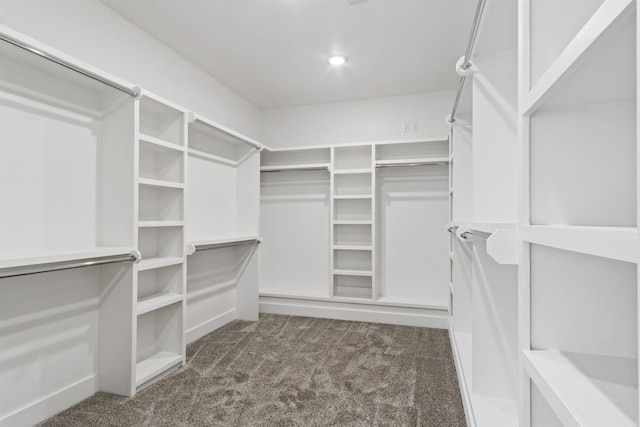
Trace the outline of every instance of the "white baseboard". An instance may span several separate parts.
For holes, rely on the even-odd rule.
[[[465,377],[461,356],[458,348],[451,317],[449,320],[449,334],[452,351],[456,368],[457,377],[467,423],[468,427],[476,427],[475,418],[473,415],[473,409],[470,394],[469,385]]]
[[[0,419],[0,427],[27,427],[32,426],[74,405],[96,393],[97,389],[97,375],[92,375],[52,394],[44,398],[10,414],[4,415]]]
[[[186,333],[186,343],[188,344],[200,338],[229,323],[237,318],[236,309],[232,309],[209,320],[189,329]]]
[[[301,316],[379,323],[447,329],[448,325],[448,311],[440,310],[360,304],[354,304],[331,301],[319,301],[289,298],[283,298],[260,296],[260,313],[266,313]]]

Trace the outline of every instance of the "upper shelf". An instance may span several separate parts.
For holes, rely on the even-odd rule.
[[[543,105],[550,108],[586,104],[635,100],[635,91],[629,89],[635,86],[635,25],[634,21],[635,3],[631,0],[607,0],[599,7],[571,41],[536,82],[521,102],[520,109],[524,114],[530,114]],[[561,2],[531,2],[536,3],[563,3]]]
[[[2,87],[6,90],[28,95],[61,107],[93,116],[99,116],[110,109],[114,104],[122,102],[133,102],[133,95],[139,94],[139,89],[129,83],[101,71],[70,56],[51,48],[7,27],[0,25],[0,56],[2,64]]]
[[[189,115],[188,136],[188,140],[189,154],[204,159],[237,166],[257,151],[261,151],[264,147],[258,142],[250,138],[196,114],[192,113]]]

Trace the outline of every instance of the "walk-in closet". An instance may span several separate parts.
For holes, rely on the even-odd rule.
[[[640,424],[638,281],[638,9],[636,0],[154,0],[0,0],[0,426],[398,426],[469,427],[636,426]]]

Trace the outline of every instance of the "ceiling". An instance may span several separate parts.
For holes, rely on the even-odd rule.
[[[457,60],[464,52],[476,7],[477,0],[142,0],[99,0],[105,5],[262,109],[456,89],[458,81],[454,68]],[[516,48],[516,24],[517,0],[488,0],[478,39],[476,53]],[[333,53],[347,54],[348,61],[343,67],[329,65],[326,58]]]

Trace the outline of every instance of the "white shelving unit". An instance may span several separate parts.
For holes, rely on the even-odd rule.
[[[396,322],[444,327],[447,303],[447,267],[437,263],[447,258],[447,237],[436,224],[447,222],[448,175],[449,149],[447,139],[395,141],[284,149],[263,152],[261,168],[261,233],[264,239],[261,255],[261,311],[289,313],[303,306],[311,308],[306,315],[333,316],[343,313],[367,320]],[[394,250],[388,252],[376,239],[379,234],[391,239]],[[391,307],[400,314],[394,317],[389,315]],[[393,208],[381,206],[380,197],[384,197],[384,204],[390,204]],[[386,219],[384,225],[378,223],[378,217]]]
[[[124,392],[123,382],[131,379],[131,371],[120,362],[131,359],[131,290],[134,284],[133,264],[124,262],[62,270],[57,269],[113,258],[126,258],[134,252],[133,228],[134,190],[134,133],[135,87],[10,29],[0,26],[1,35],[78,67],[87,73],[124,89],[120,90],[5,41],[0,41],[0,99],[1,134],[0,141],[0,236],[0,309],[3,327],[0,333],[0,425],[33,425],[99,391]],[[36,274],[11,276],[18,271],[40,271]]]
[[[142,260],[136,267],[137,276],[135,283],[136,318],[134,324],[135,380],[130,395],[151,383],[185,362],[184,318],[185,314],[186,276],[184,247],[185,243],[185,212],[186,142],[187,134],[185,110],[150,93],[144,92],[137,102],[137,195],[137,224],[136,245],[142,256]]]
[[[520,217],[521,258],[519,280],[521,374],[523,379],[519,421],[521,426],[577,425],[638,426],[638,337],[637,272],[638,253],[637,138],[637,19],[636,2],[607,0],[596,2],[521,2],[520,101],[519,125],[523,159]],[[567,19],[557,20],[561,13]]]
[[[187,302],[186,339],[190,342],[235,319],[258,320],[258,288],[256,244],[244,245],[243,241],[258,241],[259,175],[259,161],[262,145],[258,142],[199,115],[191,113],[188,128],[187,233]]]

